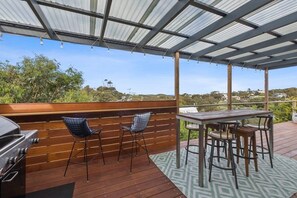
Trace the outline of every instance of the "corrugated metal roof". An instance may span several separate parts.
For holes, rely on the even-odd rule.
[[[216,0],[216,1],[220,2],[212,7],[214,7],[219,9],[225,12],[229,13],[244,5],[245,4],[251,0]],[[197,2],[202,2],[207,4],[211,6],[213,5],[214,0],[206,0],[202,1],[200,0],[194,0]]]
[[[228,64],[231,59],[232,64],[242,66],[244,62],[250,67],[262,61],[275,61],[282,55],[282,67],[297,65],[297,61],[293,52],[297,45],[297,0],[237,0],[144,0],[112,0],[31,0],[0,0],[0,32],[42,37],[72,42],[90,45],[95,45],[125,50],[142,52],[170,56],[176,51],[180,51],[180,57],[189,59],[216,62],[222,64]],[[278,68],[274,62],[272,69]],[[99,38],[102,34],[104,38]],[[269,63],[265,63],[268,68]]]
[[[292,43],[290,42],[286,42],[278,44],[263,48],[256,50],[254,51],[259,53],[261,52],[264,52],[270,50],[275,49],[286,46],[292,45]]]
[[[130,21],[136,22],[138,23],[150,5],[152,1],[152,0],[141,1],[129,0],[124,0],[126,1],[120,0],[113,0],[112,2],[112,6],[110,10],[110,16],[111,16],[124,19]]]
[[[275,32],[276,32],[283,35],[288,34],[294,32],[296,32],[297,30],[297,22],[293,23],[289,25],[276,29]]]
[[[159,47],[167,49],[172,47],[176,45],[186,39],[181,37],[175,36],[171,36],[167,34],[161,33],[159,33],[147,44],[151,46]],[[165,39],[167,40],[164,43],[163,40]],[[166,39],[168,36],[169,38],[170,39]]]
[[[203,14],[198,18],[192,22],[187,26],[180,31],[179,32],[183,34],[190,35],[192,35],[205,28],[209,25],[213,23],[222,17],[219,16],[208,12],[207,12]]]
[[[82,9],[91,11],[91,0],[47,0],[45,1],[57,3],[68,6],[72,6],[73,7]],[[104,11],[106,0],[96,0],[97,2],[97,8],[94,10],[98,13],[104,14]]]
[[[232,46],[240,48],[244,48],[249,46],[252,45],[262,42],[275,38],[276,38],[276,37],[266,33],[262,34],[258,36],[254,37],[250,39],[245,40],[239,43],[233,44]]]
[[[26,1],[20,1],[5,0],[1,0],[0,3],[0,20],[18,23],[22,24],[26,24],[35,26],[42,27],[42,26],[33,12],[30,8]]]
[[[216,42],[222,42],[229,39],[234,37],[238,35],[253,29],[253,28],[250,27],[236,22],[234,22],[224,27],[205,37],[208,40]]]
[[[248,52],[246,53],[245,53],[238,55],[230,57],[227,59],[233,60],[234,59],[241,58],[247,56],[253,55],[253,53]]]
[[[202,50],[212,46],[214,45],[212,44],[200,41],[198,41],[180,50],[182,51],[190,53],[195,53]]]
[[[278,1],[274,1],[269,5],[258,10],[243,18],[254,23],[258,25],[263,25],[270,22],[290,14],[294,12],[296,12],[297,8],[296,0],[276,0]]]
[[[155,26],[166,14],[177,2],[177,0],[161,0],[163,1],[159,1],[159,2],[145,21],[144,24],[152,26]]]
[[[212,52],[208,54],[205,55],[213,57],[217,56],[230,52],[234,51],[236,50],[231,48],[225,47],[227,48],[223,48],[219,50]]]
[[[58,30],[67,30],[68,32],[72,32],[80,34],[84,34],[89,35],[90,33],[90,17],[84,15],[66,11],[61,11],[63,10],[48,7],[44,6],[41,6],[41,9],[47,17],[47,19],[53,29]]]

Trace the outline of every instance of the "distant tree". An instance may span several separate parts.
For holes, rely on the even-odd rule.
[[[12,65],[8,63],[0,63],[0,72],[1,77],[0,83],[1,87],[0,92],[0,101],[5,103],[9,102],[16,103],[24,102],[25,103],[48,102],[52,102],[64,96],[68,91],[73,90],[79,90],[83,82],[82,73],[73,68],[70,68],[65,71],[60,70],[60,65],[57,61],[48,59],[47,57],[41,55],[37,55],[33,58],[25,57],[21,62],[16,65]]]

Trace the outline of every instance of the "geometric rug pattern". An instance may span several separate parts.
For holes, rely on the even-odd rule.
[[[189,198],[210,198],[208,197],[220,198],[288,198],[292,195],[297,192],[297,161],[277,154],[274,154],[273,164],[275,168],[271,168],[268,156],[266,155],[264,161],[260,154],[258,158],[258,166],[259,170],[257,173],[254,168],[253,160],[252,159],[249,168],[249,177],[246,177],[245,172],[244,159],[240,159],[240,161],[237,165],[237,174],[239,189],[235,189],[235,182],[231,171],[222,170],[215,167],[213,167],[212,174],[212,178],[211,182],[208,182],[208,177],[209,171],[207,162],[207,167],[204,171],[204,187],[199,187],[198,182],[198,155],[189,153],[188,164],[185,166],[185,149],[181,149],[181,166],[178,170],[176,167],[176,152],[172,151],[149,156],[152,160],[163,173]],[[206,159],[208,159],[209,153],[207,153]]]

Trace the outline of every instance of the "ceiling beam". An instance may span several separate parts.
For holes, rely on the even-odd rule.
[[[36,0],[26,0],[26,1],[35,15],[38,19],[41,24],[47,33],[50,38],[53,39],[57,39],[57,36],[51,27],[43,12],[40,7]]]
[[[256,54],[251,55],[243,57],[236,59],[234,59],[230,62],[237,62],[235,63],[243,62],[247,60],[256,59],[262,57],[269,56],[273,56],[271,55],[276,54],[287,51],[296,50],[297,48],[297,44],[293,44],[291,45],[282,47],[275,49],[270,50]]]
[[[282,27],[291,23],[296,22],[297,14],[297,12],[291,14],[271,22],[259,27],[259,28],[251,30],[234,37],[222,42],[217,45],[213,46],[210,47],[193,54],[195,56],[199,56],[204,55],[209,53],[240,42],[254,37],[262,34],[276,29]],[[228,57],[234,56],[243,52],[240,52],[234,51],[234,53],[228,53],[221,56],[225,58]]]
[[[107,0],[105,7],[104,15],[102,24],[101,29],[100,35],[99,39],[100,37],[100,42],[103,42],[105,32],[106,28],[109,15],[111,7],[112,1],[113,0]]]
[[[96,18],[91,16],[90,19],[90,35],[95,36],[96,22]],[[91,12],[95,12],[97,11],[98,1],[99,0],[91,0],[90,3],[90,10]]]
[[[140,46],[144,46],[145,45],[156,35],[168,24],[180,13],[189,5],[191,0],[179,0],[166,14],[153,28],[139,43],[138,45]]]
[[[233,22],[242,17],[259,8],[265,5],[270,2],[272,1],[270,0],[264,0],[260,1],[256,0],[252,0],[234,11],[228,14],[224,17],[218,20],[195,34],[184,41],[178,44],[172,48],[171,47],[170,52],[174,52],[179,50],[200,39]]]

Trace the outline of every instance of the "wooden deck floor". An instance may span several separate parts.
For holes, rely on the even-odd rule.
[[[123,157],[118,164],[115,157],[109,158],[106,159],[106,165],[103,165],[101,161],[94,160],[90,165],[90,181],[86,183],[86,174],[84,166],[80,165],[71,165],[66,177],[63,177],[64,167],[57,168],[43,171],[35,172],[27,174],[27,192],[35,191],[73,182],[75,182],[74,197],[116,197],[158,197],[163,198],[170,197],[185,197],[164,174],[152,163],[148,164],[148,161],[145,155],[140,155],[135,158],[133,165],[133,172],[130,174],[129,167],[130,160],[129,156]],[[274,124],[275,137],[274,146],[275,152],[297,160],[297,124],[290,122]],[[184,141],[181,146],[185,145]]]

